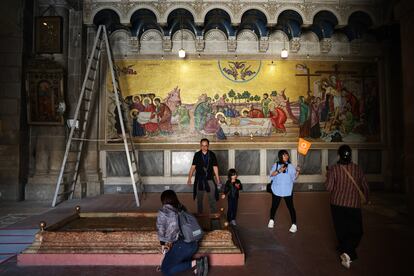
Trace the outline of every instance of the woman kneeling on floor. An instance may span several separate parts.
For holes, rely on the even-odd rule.
[[[157,233],[160,241],[162,253],[165,255],[161,265],[161,272],[166,276],[173,275],[179,272],[191,269],[193,269],[195,274],[199,276],[203,275],[203,276],[207,275],[208,269],[208,260],[206,256],[198,259],[192,259],[193,255],[198,251],[198,242],[194,241],[188,243],[184,241],[182,237],[178,220],[178,212],[182,210],[186,210],[184,206],[179,201],[175,192],[171,190],[166,190],[161,195],[162,206],[158,213],[156,227],[157,225]]]

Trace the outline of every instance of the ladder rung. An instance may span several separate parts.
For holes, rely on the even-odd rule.
[[[91,81],[94,81],[96,79],[93,77],[88,76],[88,78],[87,79]]]
[[[90,69],[93,71],[96,71],[96,67],[92,67],[91,65]]]
[[[88,87],[85,87],[85,90],[88,91],[92,91],[92,89]]]
[[[84,101],[90,102],[92,100],[89,98],[83,98]]]
[[[69,191],[63,192],[58,194],[58,196],[69,194],[73,192],[73,190],[71,190]]]

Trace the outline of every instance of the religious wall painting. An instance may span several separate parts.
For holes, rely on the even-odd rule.
[[[249,60],[240,60],[229,61],[219,60],[218,63],[219,68],[224,77],[232,81],[237,82],[246,82],[251,80],[258,75],[261,67],[261,61]]]
[[[134,75],[121,75],[121,87],[133,87],[133,93],[130,89],[125,99],[129,109],[129,125],[137,142],[148,143],[157,143],[194,142],[205,136],[217,141],[269,142],[292,142],[301,137],[314,141],[329,142],[378,142],[380,135],[378,90],[376,72],[376,65],[352,63],[346,65],[330,62],[322,65],[317,63],[307,64],[295,62],[281,64],[278,72],[272,72],[274,65],[267,68],[267,63],[261,62],[264,66],[255,79],[248,82],[236,83],[223,75],[221,66],[215,73],[213,68],[205,69],[208,65],[194,63],[186,64],[181,68],[179,64],[175,64],[175,73],[162,72],[162,63],[160,63],[160,73],[141,65],[137,61],[136,66],[138,74]],[[107,133],[109,138],[118,136],[121,131],[114,131],[115,127],[110,127]],[[147,79],[150,75],[155,79],[150,83],[139,85],[137,81]],[[373,69],[370,75],[363,71],[368,65]],[[112,115],[112,122],[108,122],[108,126],[117,124]],[[185,78],[188,72],[190,81]],[[199,75],[201,66],[203,73]],[[172,65],[167,62],[166,66]]]
[[[63,90],[63,70],[59,69],[42,69],[36,70],[28,70],[26,78],[27,104],[28,124],[47,125],[63,125],[63,115],[65,108]]]

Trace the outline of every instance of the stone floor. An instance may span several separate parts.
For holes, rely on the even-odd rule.
[[[414,228],[406,221],[401,195],[377,193],[372,195],[372,204],[363,209],[365,235],[358,250],[359,259],[353,262],[350,271],[340,265],[338,256],[335,250],[336,243],[329,211],[328,194],[323,192],[295,193],[295,204],[298,220],[298,232],[294,234],[289,233],[290,222],[286,207],[283,202],[278,209],[275,229],[268,229],[267,224],[270,205],[270,196],[265,193],[242,193],[239,203],[238,229],[246,254],[246,264],[241,267],[211,267],[209,275],[225,276],[240,275],[279,275],[283,276],[294,275],[327,275],[411,275],[414,270],[411,266]],[[95,198],[66,202],[53,209],[49,209],[48,203],[38,202],[0,203],[0,217],[15,217],[15,223],[10,225],[0,224],[7,228],[29,228],[36,227],[41,219],[50,224],[73,212],[76,205],[80,205],[83,211],[155,211],[160,207],[159,194],[148,194],[139,210],[135,207],[132,195],[105,195]],[[154,267],[102,267],[97,266],[83,267],[64,267],[60,266],[40,267],[18,267],[15,257],[0,265],[0,275],[144,275],[148,276],[161,275]],[[180,199],[193,212],[195,206],[190,194],[179,194]],[[221,200],[220,205],[225,206],[226,202]],[[193,275],[189,272],[180,275]]]

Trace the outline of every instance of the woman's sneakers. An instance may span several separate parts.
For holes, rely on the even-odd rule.
[[[347,253],[343,253],[340,255],[341,263],[345,268],[349,269],[350,267],[351,261],[350,257]]]
[[[294,233],[298,232],[297,231],[297,225],[296,224],[292,224],[289,230],[289,232]]]
[[[198,276],[206,276],[208,273],[208,258],[209,257],[206,256],[196,259],[196,267],[194,271],[195,275]]]
[[[272,219],[270,219],[268,224],[268,228],[274,228],[274,220]]]

